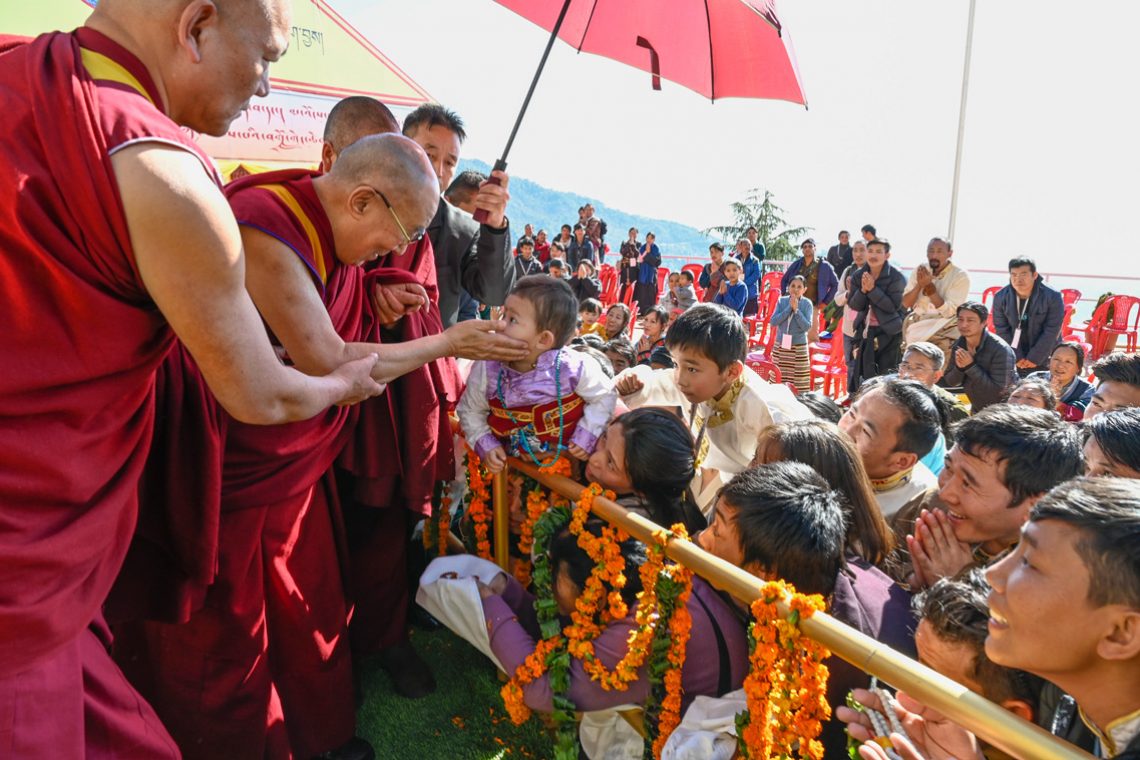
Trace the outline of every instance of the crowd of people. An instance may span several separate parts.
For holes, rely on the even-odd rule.
[[[651,232],[642,243],[635,227],[620,245],[620,289],[615,300],[624,305],[627,289],[632,290],[638,320],[647,318],[655,306],[664,307],[670,321],[700,301],[722,304],[746,318],[758,316],[773,327],[774,343],[764,357],[779,367],[783,380],[802,390],[811,390],[809,346],[840,333],[850,392],[854,393],[867,378],[903,372],[903,353],[915,346],[938,366],[937,386],[962,392],[975,411],[995,402],[1031,396],[1074,422],[1080,420],[1093,395],[1084,362],[1090,346],[1068,333],[1062,294],[1043,281],[1033,259],[1019,255],[1008,262],[1009,284],[997,290],[991,307],[970,299],[970,273],[952,262],[953,245],[939,236],[929,240],[925,261],[917,262],[908,278],[891,261],[891,243],[870,224],[862,226],[862,239],[849,245],[850,233],[842,229],[825,257],[817,258],[814,238],[803,239],[798,257],[781,270],[778,299],[769,310],[762,306],[761,280],[766,253],[755,227],[750,227],[728,255],[722,243],[710,244],[709,259],[695,280],[693,270],[668,272],[659,293],[660,251]],[[543,272],[567,278],[580,301],[599,298],[603,289],[599,275],[610,247],[604,242],[605,225],[589,202],[581,207],[577,224],[563,226],[564,237],[572,233],[583,241],[569,260],[563,246],[546,244],[546,231],[528,224],[515,249],[516,272],[521,276]]]
[[[745,364],[750,342],[744,319],[757,313],[764,247],[751,228],[729,256],[718,243],[695,283],[687,270],[658,298],[660,247],[631,228],[617,255],[621,284],[634,293],[603,311],[598,273],[608,252],[606,226],[587,203],[554,240],[528,229],[513,247],[508,175],[455,174],[465,136],[463,120],[433,103],[415,109],[400,124],[378,100],[354,96],[339,103],[328,116],[319,167],[249,175],[225,185],[187,130],[221,136],[253,96],[268,92],[268,65],[285,52],[290,17],[286,0],[238,3],[101,1],[80,30],[0,43],[0,87],[10,128],[0,132],[0,229],[10,318],[0,342],[8,371],[0,375],[0,756],[120,758],[371,758],[377,754],[356,734],[354,668],[374,656],[392,677],[392,688],[409,699],[436,689],[408,636],[418,558],[411,551],[414,526],[456,486],[455,412],[469,447],[488,471],[503,471],[511,455],[541,467],[565,458],[573,475],[615,492],[620,505],[662,525],[682,524],[707,551],[764,579],[782,578],[826,600],[830,614],[1103,758],[1140,756],[1140,354],[1111,353],[1086,378],[1084,345],[1061,339],[1060,296],[1039,278],[1031,259],[1013,258],[1009,285],[986,307],[966,300],[969,278],[951,262],[950,241],[935,239],[908,281],[890,262],[890,244],[869,225],[850,247],[846,232],[823,259],[812,239],[788,268],[772,315],[776,357],[800,392],[806,345],[821,331],[821,313],[848,350],[851,397],[844,407],[818,394],[797,392],[767,381]],[[682,706],[700,697],[734,699],[748,670],[748,609],[698,578],[686,603],[693,625],[682,672]],[[838,715],[823,728],[829,758],[854,738],[870,739],[865,713],[843,712],[853,688],[860,703],[898,710],[911,738],[897,738],[899,752],[975,757],[980,745],[970,733],[901,695],[897,707],[859,690],[867,674],[832,658],[828,698]],[[531,709],[550,711],[560,690],[585,714],[591,756],[611,755],[621,740],[613,709],[648,694],[645,665],[618,694],[599,685],[580,657],[569,664],[568,690],[539,676],[522,691]],[[526,662],[540,638],[531,589],[501,573],[480,579],[477,629],[508,670]],[[556,606],[564,617],[586,588],[592,562],[573,536],[556,535],[549,550]],[[628,616],[610,621],[594,642],[596,655],[609,668],[624,655],[638,604],[636,566],[645,561],[645,546],[621,544]],[[666,746],[666,757],[708,757],[708,726],[682,723]],[[868,740],[863,757],[886,757],[885,748]]]

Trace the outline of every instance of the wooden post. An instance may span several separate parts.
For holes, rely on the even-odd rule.
[[[970,691],[965,687],[823,613],[817,613],[800,623],[803,633],[827,647],[836,655],[897,688],[970,730],[983,740],[1014,757],[1036,760],[1069,760],[1088,759],[1092,756]],[[764,582],[740,568],[702,550],[693,543],[669,540],[666,555],[686,566],[718,588],[749,604],[759,597]],[[593,503],[593,513],[648,545],[661,527],[603,497],[596,497]],[[549,474],[524,462],[511,458],[508,464],[570,500],[577,500],[584,490],[582,485],[562,476]],[[781,614],[788,615],[788,607],[780,602]]]
[[[509,575],[511,571],[509,564],[509,543],[510,537],[509,530],[510,522],[508,496],[508,468],[501,471],[493,476],[492,485],[493,517],[493,550],[495,561]]]

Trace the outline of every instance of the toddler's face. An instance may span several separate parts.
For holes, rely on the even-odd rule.
[[[514,295],[509,295],[505,301],[503,318],[507,322],[507,326],[503,333],[509,337],[526,342],[533,349],[537,344],[540,331],[537,326],[534,306],[527,300]]]

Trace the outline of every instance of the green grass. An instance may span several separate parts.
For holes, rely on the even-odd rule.
[[[507,758],[547,758],[553,755],[551,738],[536,716],[522,726],[513,726],[504,708],[499,693],[501,685],[496,668],[484,655],[446,629],[430,632],[415,629],[412,634],[412,643],[423,658],[431,665],[438,687],[434,694],[419,700],[408,700],[394,693],[387,675],[375,662],[364,663],[362,669],[364,703],[357,713],[357,733],[373,744],[378,760],[501,760]]]

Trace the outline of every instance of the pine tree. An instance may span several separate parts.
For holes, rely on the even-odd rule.
[[[798,242],[812,227],[787,227],[788,223],[784,217],[785,210],[775,204],[771,191],[752,188],[745,199],[731,204],[735,219],[733,224],[707,228],[704,233],[721,237],[727,243],[726,248],[730,248],[738,240],[746,237],[748,227],[756,227],[759,241],[763,242],[768,260],[794,260],[798,255]]]

